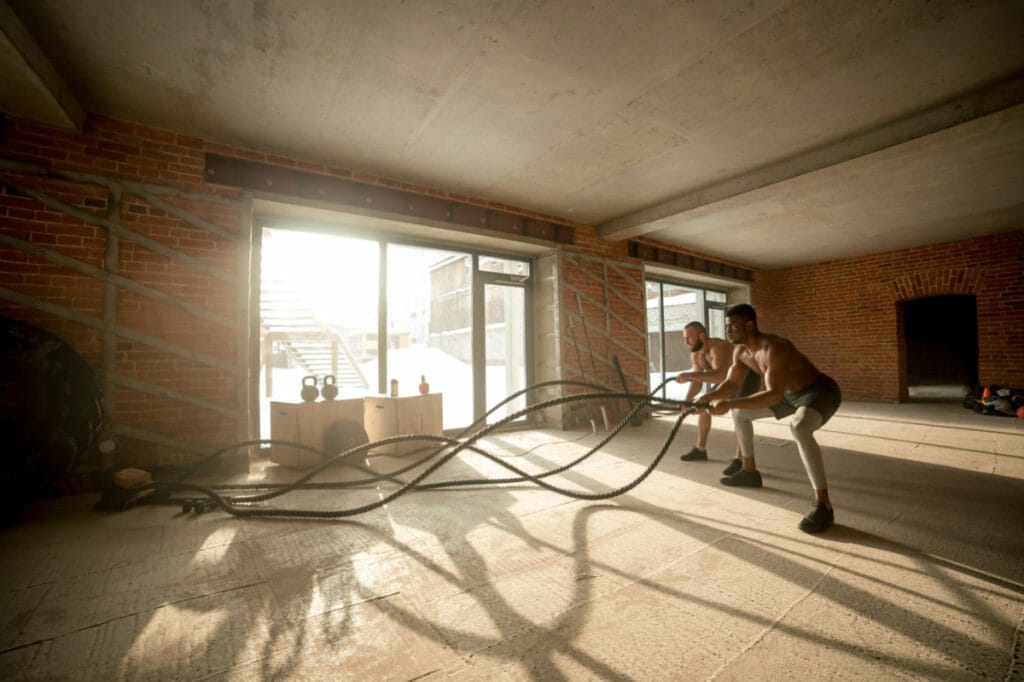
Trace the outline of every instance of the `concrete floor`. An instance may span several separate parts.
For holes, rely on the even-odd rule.
[[[951,404],[846,404],[821,433],[838,525],[820,536],[806,536],[795,527],[810,502],[810,488],[784,423],[758,422],[755,430],[764,489],[729,489],[717,481],[734,445],[730,420],[717,417],[710,444],[713,462],[682,463],[677,455],[691,446],[695,425],[688,421],[657,471],[629,493],[602,502],[583,502],[530,485],[416,492],[380,509],[343,521],[235,519],[219,511],[198,516],[155,505],[112,514],[93,511],[94,495],[49,500],[30,507],[22,524],[0,531],[0,676],[6,679],[395,679],[538,680],[979,679],[1024,679],[1024,420],[982,416]],[[578,490],[603,491],[634,479],[655,456],[673,420],[660,418],[630,429],[556,483]],[[485,447],[534,472],[567,462],[598,440],[593,434],[531,431],[493,437]],[[382,488],[290,494],[279,503],[296,507],[352,507],[380,498]],[[467,455],[441,469],[443,478],[509,475],[480,455]],[[259,464],[251,476],[279,476],[281,467]],[[373,457],[375,468],[394,463]]]

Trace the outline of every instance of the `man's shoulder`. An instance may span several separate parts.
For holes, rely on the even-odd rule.
[[[792,348],[795,346],[792,342],[785,338],[775,334],[761,333],[761,348],[768,350],[775,349]]]
[[[723,339],[713,338],[708,339],[707,349],[709,354],[716,353],[722,353],[731,355],[733,351],[733,344]]]

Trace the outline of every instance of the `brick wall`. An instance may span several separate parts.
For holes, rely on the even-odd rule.
[[[89,274],[81,273],[58,258],[63,257],[103,270],[108,230],[89,221],[111,218],[118,190],[104,177],[167,188],[178,195],[161,195],[161,200],[229,233],[239,234],[239,203],[217,201],[238,194],[207,186],[203,179],[205,142],[194,138],[108,119],[92,118],[81,134],[7,118],[0,157],[61,172],[61,176],[13,170],[3,176],[21,187],[66,204],[68,208],[48,207],[39,197],[0,187],[0,228],[5,236],[48,250],[52,255],[24,252],[9,244],[0,245],[0,286],[35,299],[36,305],[0,298],[0,314],[52,331],[76,349],[103,376],[103,331],[95,325],[104,321],[104,282]],[[116,325],[176,346],[188,353],[216,359],[222,367],[177,355],[139,338],[119,337],[114,350],[116,383],[108,395],[108,417],[120,427],[140,430],[202,449],[222,446],[237,439],[240,417],[127,387],[122,381],[139,382],[244,414],[245,405],[238,405],[238,326],[246,323],[239,313],[238,290],[248,288],[245,272],[239,272],[239,254],[246,245],[201,229],[135,194],[123,193],[116,222],[125,230],[180,252],[226,275],[221,279],[125,238],[119,239],[117,276],[203,309],[218,322],[197,317],[178,306],[160,302],[123,286],[118,292]],[[173,447],[118,435],[119,451],[123,462],[141,465],[177,462],[194,456]],[[68,320],[45,306],[58,306],[86,318]],[[185,193],[200,193],[213,199],[193,198]]]
[[[841,381],[847,398],[890,401],[901,396],[899,302],[916,297],[949,293],[973,293],[978,302],[981,381],[1024,385],[1021,261],[1021,232],[1016,233],[772,273],[757,272],[750,293],[766,329],[792,337],[814,361]],[[146,183],[180,191],[238,199],[239,191],[207,184],[203,174],[205,153],[224,154],[460,200],[545,219],[543,215],[308,162],[277,157],[126,122],[94,117],[80,134],[7,118],[0,157],[35,165]],[[174,295],[236,322],[238,290],[248,286],[246,274],[239,272],[239,246],[194,227],[134,196],[126,196],[120,217],[124,226],[238,276],[228,283],[180,265],[133,243],[122,241],[120,275]],[[103,265],[105,230],[10,190],[0,189],[0,227],[4,233],[99,268]],[[102,320],[104,286],[96,279],[0,244],[0,285]],[[117,371],[239,411],[235,378],[225,371],[167,355],[140,342],[121,339],[117,347]],[[236,360],[237,338],[234,331],[122,290],[117,323],[230,362]],[[235,440],[232,419],[119,386],[116,418],[123,423],[174,435],[185,434],[199,445],[218,446]],[[35,323],[68,341],[98,370],[102,364],[102,331],[1,299],[0,314]],[[92,184],[7,174],[78,209],[102,217],[108,209],[108,190]],[[237,205],[177,197],[172,202],[230,233],[242,229]],[[614,261],[632,262],[624,242],[604,242],[592,226],[577,224],[575,251]],[[137,442],[135,463],[174,460],[180,453]],[[632,325],[644,328],[634,311],[613,296],[608,303]],[[643,363],[620,354],[630,376],[647,376]],[[632,292],[627,282],[615,282],[625,298],[643,301],[643,291]],[[573,278],[573,283],[596,297],[599,293],[592,280]],[[628,336],[633,333],[614,320],[611,332]],[[598,347],[604,358],[615,348]]]
[[[243,229],[238,206],[180,195],[187,192],[238,200],[240,190],[205,183],[205,154],[215,153],[451,199],[541,219],[550,217],[511,207],[302,160],[296,160],[103,117],[90,117],[81,134],[7,117],[0,158],[58,171],[156,185],[180,196],[163,199],[233,234]],[[118,275],[199,306],[230,323],[226,326],[199,318],[126,289],[119,290],[116,324],[227,363],[237,363],[237,331],[229,326],[242,322],[238,304],[239,291],[249,288],[247,274],[239,271],[241,245],[217,237],[126,193],[117,221],[126,229],[183,252],[212,267],[236,275],[228,282],[183,265],[138,244],[121,239]],[[46,207],[39,199],[0,186],[0,227],[4,234],[97,268],[103,268],[107,230],[71,213]],[[140,341],[120,338],[115,349],[115,374],[245,414],[246,406],[238,396],[238,383],[233,373],[170,354]],[[237,441],[237,418],[119,385],[112,390],[111,420],[120,426],[141,429],[210,450]],[[102,323],[104,316],[104,286],[101,280],[8,245],[0,245],[0,286]],[[103,333],[97,327],[0,297],[0,314],[34,324],[62,337],[99,372],[103,369]],[[113,196],[105,185],[6,170],[5,177],[97,218],[106,218]],[[124,436],[118,438],[123,463],[145,466],[194,458],[178,449]],[[625,253],[625,246],[600,241],[593,229],[579,225],[598,251]]]
[[[906,397],[906,373],[900,303],[923,297],[951,294],[975,295],[978,319],[979,379],[981,383],[1024,387],[1024,231],[1007,233],[768,273],[768,296],[758,309],[762,329],[790,338],[815,364],[838,380],[847,399],[894,402]]]

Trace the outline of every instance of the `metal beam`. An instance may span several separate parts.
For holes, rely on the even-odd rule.
[[[375,184],[248,160],[207,153],[205,157],[205,180],[210,183],[246,189],[270,196],[276,195],[344,206],[348,210],[369,210],[396,220],[421,222],[453,229],[466,229],[513,238],[522,237],[564,244],[575,244],[575,227],[569,225],[516,214],[501,208],[473,204],[447,196],[443,197],[420,193],[392,185]]]
[[[238,410],[226,407],[151,383],[137,380],[127,376],[114,374],[111,378],[111,383],[116,384],[143,393],[175,401],[184,403],[234,419],[238,418],[239,414]]]
[[[192,213],[169,202],[164,201],[155,194],[146,190],[138,183],[133,183],[129,191],[151,205],[187,222],[192,226],[199,227],[229,241],[242,241],[239,234],[234,234]]]
[[[641,314],[645,313],[645,308],[632,301],[626,297],[615,288],[608,286],[607,276],[597,276],[585,268],[579,263],[574,263],[579,272],[601,286],[606,295],[609,291],[625,304]],[[611,307],[607,303],[601,306],[606,313],[611,313]],[[574,261],[573,254],[565,253],[565,259]],[[642,335],[643,333],[631,325],[627,325]],[[630,277],[629,281],[633,282],[639,289],[639,282],[635,282]],[[606,267],[606,263],[601,263],[602,268]],[[570,284],[570,289],[575,289]]]
[[[62,319],[70,320],[91,328],[103,331],[109,327],[119,336],[185,359],[201,363],[213,368],[220,369],[236,377],[240,376],[240,370],[233,365],[211,355],[191,350],[170,342],[164,341],[151,335],[136,331],[120,325],[109,325],[101,320],[60,305],[41,300],[35,297],[0,286],[0,299],[4,299],[23,306],[42,311]]]
[[[155,240],[122,227],[117,224],[65,203],[31,187],[15,182],[0,173],[0,184],[35,199],[44,205],[76,218],[85,223],[103,228],[122,239],[141,245],[172,260],[182,263],[216,278],[229,282],[235,282],[235,276],[231,273],[209,265],[198,259],[187,255]]]
[[[1024,103],[1024,75],[1018,74],[958,97],[939,105],[783,160],[770,164],[733,178],[683,194],[659,204],[614,219],[598,226],[598,236],[613,242],[633,238],[664,228],[666,219],[679,220],[681,215],[725,200],[852,160],[926,136]]]
[[[159,445],[174,450],[205,456],[212,454],[214,449],[191,443],[181,438],[180,435],[172,436],[141,428],[120,424],[116,424],[111,429],[114,434],[152,444]]]
[[[234,329],[236,324],[223,316],[131,280],[112,273],[115,269],[110,264],[116,262],[109,253],[105,254],[105,265],[111,272],[58,253],[42,246],[0,233],[0,243],[40,257],[67,268],[92,277],[96,279],[131,291],[137,294],[179,309],[223,327]],[[116,236],[111,235],[108,242],[116,240]],[[116,319],[109,316],[105,314],[106,319]]]
[[[116,423],[118,406],[115,399],[113,378],[117,370],[117,337],[114,327],[118,322],[119,292],[117,284],[113,281],[120,269],[120,239],[116,233],[107,232],[103,260],[103,269],[93,275],[104,281],[103,298],[103,317],[104,327],[102,331],[103,360],[102,365],[103,407],[109,423]],[[122,210],[122,193],[118,187],[108,190],[106,219],[114,224],[119,224]],[[74,268],[80,262],[69,260]],[[61,256],[53,252],[48,252],[47,256]]]

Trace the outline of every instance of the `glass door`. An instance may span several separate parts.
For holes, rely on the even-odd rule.
[[[478,314],[483,323],[478,326],[482,363],[478,374],[483,384],[476,393],[484,399],[477,405],[478,418],[511,395],[527,387],[530,373],[529,350],[526,343],[527,331],[530,327],[527,284],[529,277],[529,262],[481,256],[478,260],[478,280],[482,294],[479,298],[482,308]],[[488,418],[488,423],[494,423],[524,408],[527,403],[525,394],[506,404]]]
[[[386,360],[380,393],[389,393],[391,380],[397,381],[398,395],[417,395],[421,382],[427,382],[430,392],[443,394],[443,425],[446,430],[464,427],[473,422],[473,387],[471,293],[472,255],[425,247],[389,244],[387,248],[386,337]]]
[[[525,294],[524,289],[501,284],[484,283],[485,335],[484,351],[486,404],[484,410],[489,410],[510,395],[526,387],[526,354],[525,341],[522,328],[525,315]],[[527,402],[524,395],[507,404],[488,419],[488,423],[493,423],[525,407]]]

